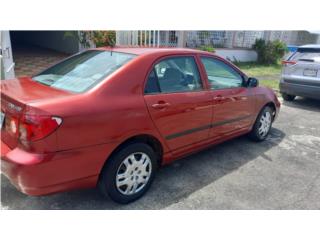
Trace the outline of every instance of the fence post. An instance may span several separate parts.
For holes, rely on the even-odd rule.
[[[137,46],[138,44],[138,31],[134,31],[134,38],[135,44],[133,45]]]
[[[165,44],[164,42],[165,46],[169,46],[169,37],[170,31],[165,31]]]
[[[246,31],[243,31],[243,35],[242,48],[244,48],[246,37]]]
[[[235,40],[237,32],[235,31],[233,31],[232,38],[232,43],[231,48],[234,48],[235,46]]]
[[[116,46],[119,46],[120,44],[120,31],[116,31]]]
[[[135,44],[135,31],[129,31],[129,32],[131,39],[131,44],[129,45],[134,46]]]
[[[186,33],[188,32],[184,31],[178,31],[178,44],[177,42],[178,47],[181,47],[182,48],[186,46]]]
[[[136,31],[131,31],[132,41],[132,46],[135,46],[136,44]]]

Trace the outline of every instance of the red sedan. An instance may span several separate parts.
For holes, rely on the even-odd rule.
[[[21,192],[31,195],[42,195],[74,189],[98,186],[102,194],[120,203],[127,203],[140,197],[147,191],[159,166],[169,163],[178,158],[220,142],[245,134],[257,141],[265,140],[279,111],[280,103],[272,90],[258,86],[257,79],[248,77],[231,63],[211,53],[189,49],[135,48],[99,48],[77,54],[51,67],[35,76],[1,81],[1,170]]]

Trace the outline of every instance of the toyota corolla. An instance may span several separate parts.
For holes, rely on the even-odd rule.
[[[1,171],[17,189],[29,195],[43,195],[80,188],[98,187],[102,194],[120,203],[126,203],[136,200],[148,190],[158,168],[163,165],[194,152],[229,139],[246,134],[255,141],[265,140],[279,111],[280,104],[274,92],[270,89],[258,86],[258,80],[249,77],[231,63],[212,53],[188,49],[142,48],[100,48],[86,51],[75,55],[34,76],[1,81]]]

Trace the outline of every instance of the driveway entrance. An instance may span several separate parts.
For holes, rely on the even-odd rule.
[[[63,53],[41,47],[28,45],[24,44],[25,45],[13,45],[13,56],[15,63],[15,73],[16,77],[31,76],[36,74],[54,64],[69,56],[70,54]]]

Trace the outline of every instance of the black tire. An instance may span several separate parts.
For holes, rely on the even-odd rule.
[[[282,93],[282,98],[286,101],[293,101],[294,100],[296,96],[295,95],[291,95],[284,93]]]
[[[109,158],[100,175],[98,186],[100,192],[106,197],[110,197],[114,201],[118,203],[125,204],[129,203],[136,200],[145,194],[149,188],[154,178],[156,171],[158,167],[157,160],[157,156],[154,151],[149,145],[142,143],[133,143],[125,146]],[[127,157],[134,153],[144,153],[148,156],[151,161],[151,174],[146,184],[139,192],[128,195],[121,193],[118,189],[116,185],[116,178],[118,170],[120,166]]]
[[[250,133],[249,134],[250,139],[251,139],[258,142],[263,141],[267,138],[268,135],[272,126],[273,119],[273,113],[272,109],[268,106],[265,106],[260,112],[256,120]],[[259,134],[259,129],[261,125],[260,119],[261,121],[262,116],[264,116],[266,112],[269,112],[271,116],[271,121],[270,126],[268,132],[264,135]]]

